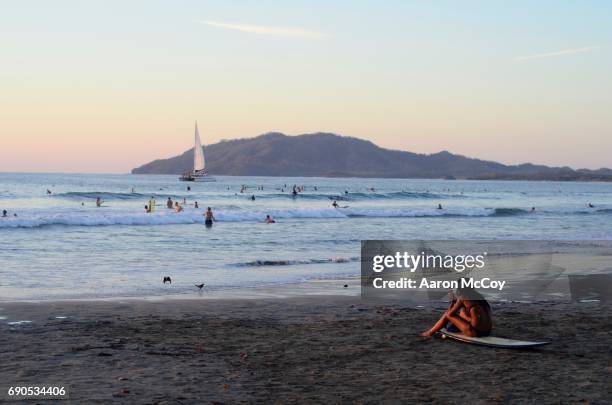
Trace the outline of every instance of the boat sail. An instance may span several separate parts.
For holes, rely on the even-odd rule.
[[[198,128],[196,120],[195,127],[194,146],[193,171],[184,173],[178,180],[185,181],[215,181],[213,177],[208,176],[205,164],[205,159]]]

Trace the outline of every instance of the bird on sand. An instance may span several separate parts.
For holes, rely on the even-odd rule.
[[[201,291],[202,289],[202,288],[207,284],[203,283],[201,284],[195,284],[195,286],[199,288]]]

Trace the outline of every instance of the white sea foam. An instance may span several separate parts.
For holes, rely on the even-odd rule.
[[[53,225],[74,226],[144,225],[160,225],[205,223],[202,211],[190,210],[180,213],[162,211],[153,213],[136,213],[128,211],[109,211],[92,213],[83,211],[69,211],[59,212],[44,210],[37,210],[28,212],[18,217],[12,217],[0,219],[0,228],[34,228]],[[496,210],[487,208],[461,208],[440,210],[436,209],[358,209],[346,208],[342,209],[325,208],[321,209],[297,209],[264,211],[246,210],[223,210],[215,211],[215,218],[220,222],[263,221],[266,215],[271,215],[276,219],[297,219],[301,218],[334,219],[366,217],[427,217],[458,216],[475,217],[496,215]]]

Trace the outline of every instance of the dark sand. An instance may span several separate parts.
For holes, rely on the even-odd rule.
[[[309,297],[277,300],[195,300],[106,302],[0,303],[0,338],[0,380],[4,386],[54,384],[69,385],[71,400],[51,403],[146,403],[175,404],[256,402],[273,403],[403,402],[408,403],[607,403],[611,402],[612,342],[612,320],[610,307],[592,303],[494,304],[495,335],[533,340],[551,340],[552,344],[536,350],[522,351],[487,348],[434,338],[422,338],[417,335],[437,319],[439,308],[414,309],[400,305],[365,304],[355,297]],[[13,320],[32,320],[32,324],[8,325]]]

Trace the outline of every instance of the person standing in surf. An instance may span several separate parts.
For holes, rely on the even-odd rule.
[[[211,209],[211,207],[208,207],[204,214],[205,218],[205,223],[206,227],[212,227],[213,223],[213,221],[217,221],[216,220]]]
[[[444,327],[453,332],[460,332],[469,337],[480,337],[489,335],[493,325],[491,307],[484,296],[471,287],[459,287],[455,296],[451,291],[450,296],[451,300],[449,308],[434,325],[428,330],[422,333],[421,336],[432,336]]]

